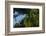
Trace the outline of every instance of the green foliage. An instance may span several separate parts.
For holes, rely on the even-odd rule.
[[[25,27],[38,27],[39,25],[39,10],[37,9],[30,9],[32,10],[27,10],[27,13],[28,17],[26,16],[24,20],[24,23]]]

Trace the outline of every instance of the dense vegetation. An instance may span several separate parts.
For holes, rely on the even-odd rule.
[[[30,9],[32,10],[27,10],[28,18],[26,17],[24,20],[24,25],[27,27],[38,27],[39,25],[39,10],[37,9]]]

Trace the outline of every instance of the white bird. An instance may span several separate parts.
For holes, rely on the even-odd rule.
[[[13,25],[14,27],[17,22],[20,26],[20,22],[26,17],[26,14],[19,14],[17,17],[13,18]],[[15,13],[16,16],[18,13]]]

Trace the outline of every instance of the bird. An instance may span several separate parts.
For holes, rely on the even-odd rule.
[[[20,14],[17,12],[16,12],[12,15],[14,15],[13,18],[13,26],[16,26],[16,24],[20,25],[22,24],[20,24],[23,19],[28,15],[24,14]]]

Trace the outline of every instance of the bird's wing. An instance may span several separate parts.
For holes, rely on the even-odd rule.
[[[27,15],[20,15],[16,17],[17,22],[21,22],[25,17]]]

